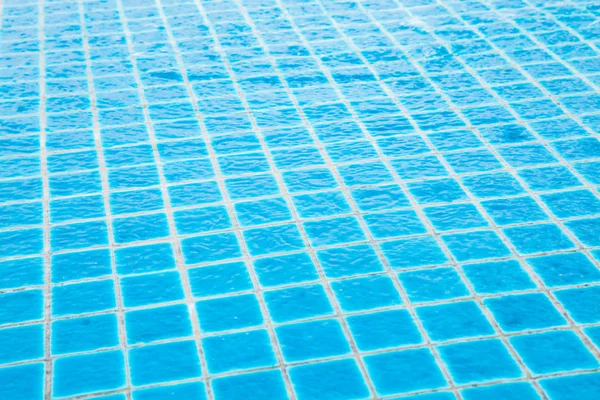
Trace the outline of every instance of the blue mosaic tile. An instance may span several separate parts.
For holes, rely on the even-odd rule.
[[[518,1],[332,0],[173,0],[151,1],[117,0],[63,1],[5,0],[0,9],[0,399],[78,398],[152,400],[175,398],[218,400],[253,399],[374,399],[382,397],[427,400],[474,399],[595,399],[600,397],[600,308],[600,129],[599,6],[592,1],[567,2]]]
[[[356,361],[349,359],[343,359],[332,361],[303,365],[290,368],[290,378],[295,392],[299,398],[304,399],[316,398],[322,396],[332,399],[365,398],[369,396],[369,391]]]
[[[426,349],[419,349],[417,350],[409,350],[373,355],[365,357],[366,366],[378,394],[385,395],[398,394],[421,390],[442,388],[448,386],[431,352]],[[391,373],[394,379],[389,379]]]
[[[511,343],[522,357],[525,364],[534,375],[553,372],[571,371],[581,369],[589,369],[596,368],[598,362],[585,346],[579,337],[571,331],[555,331],[522,336],[511,338]],[[547,354],[552,348],[551,359],[548,359]]]
[[[131,383],[135,386],[140,386],[155,383],[187,379],[199,377],[201,373],[197,351],[194,341],[183,341],[163,344],[150,345],[136,348],[129,350],[129,360],[131,368]]]
[[[457,384],[461,384],[491,381],[510,378],[517,378],[523,375],[517,363],[513,358],[503,343],[497,339],[486,339],[477,341],[453,344],[451,344],[439,347],[441,358],[448,366],[453,381]]]

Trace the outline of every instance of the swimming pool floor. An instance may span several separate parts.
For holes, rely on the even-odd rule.
[[[0,3],[0,399],[209,400],[353,399],[474,400],[598,400],[600,391],[600,1],[511,0],[306,0],[155,0],[57,1],[5,0]]]

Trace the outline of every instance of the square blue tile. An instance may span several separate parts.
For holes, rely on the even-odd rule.
[[[569,253],[565,254],[561,254],[545,256],[527,259],[527,262],[533,269],[547,287],[551,287],[582,284],[586,283],[595,282],[600,280],[600,271],[590,260],[585,254],[579,253]]]
[[[272,321],[279,323],[308,318],[321,316],[332,315],[334,312],[333,308],[322,285],[310,285],[264,292],[264,299]]]
[[[184,261],[186,265],[219,261],[229,259],[241,258],[242,254],[236,235],[232,233],[217,234],[202,236],[188,238],[181,240],[181,245]]]
[[[151,272],[156,272],[164,270],[175,269],[175,255],[171,244],[167,243],[159,243],[155,244],[140,246],[135,246],[120,248],[115,250],[115,260],[116,270],[118,274],[123,275]],[[104,250],[106,257],[108,257],[108,251]],[[82,256],[86,253],[77,253]],[[107,267],[102,266],[102,270]],[[87,255],[85,258],[88,259]]]
[[[35,285],[42,285],[44,280],[43,276],[44,264],[42,257],[35,257],[33,258],[28,258],[9,260],[0,262],[0,289],[7,289],[20,288]]]
[[[200,301],[196,303],[196,309],[202,332],[215,332],[246,328],[258,326],[263,324],[263,319],[260,306],[255,295],[251,294],[235,296]]]
[[[247,153],[224,156],[218,158],[218,162],[222,176],[233,176],[251,173],[269,172],[271,168],[265,154],[261,152],[256,152],[254,153]]]
[[[541,168],[525,169],[519,170],[518,174],[525,182],[530,189],[534,191],[547,191],[582,186],[582,184],[572,172],[566,166],[550,166]]]
[[[595,218],[593,219],[585,219],[573,221],[566,222],[565,225],[577,238],[584,246],[600,246],[600,218]]]
[[[491,262],[477,264],[462,265],[463,272],[477,294],[494,294],[508,292],[527,290],[536,288],[536,285],[528,274],[518,261],[514,260]]]
[[[0,325],[12,324],[38,320],[43,319],[44,307],[44,294],[42,290],[24,290],[26,291],[11,292],[0,294]]]
[[[575,397],[582,399],[591,400],[600,395],[600,374],[596,373],[590,373],[586,374],[582,374],[543,379],[540,380],[540,383],[545,392],[553,399],[560,400],[564,400],[571,399]]]
[[[277,168],[283,170],[287,170],[305,167],[308,166],[317,166],[326,164],[319,151],[319,149],[313,146],[308,146],[308,147],[274,150],[271,154],[274,163]]]
[[[373,211],[404,207],[410,206],[410,202],[401,188],[396,185],[385,185],[381,186],[364,188],[358,188],[350,191],[351,194],[358,208],[362,211]]]
[[[269,199],[254,201],[236,203],[234,209],[241,227],[246,227],[265,224],[288,221],[292,221],[292,216],[286,201],[282,198],[275,198],[273,199]]]
[[[404,310],[391,310],[379,312],[359,315],[347,317],[349,328],[359,350],[364,351],[370,351],[389,348],[393,348],[418,344],[424,341],[412,317],[408,311]]]
[[[196,297],[206,297],[227,294],[253,289],[252,281],[245,263],[241,262],[235,262],[188,269],[187,273],[192,295]]]
[[[523,223],[540,221],[544,221],[550,219],[547,215],[532,197],[517,197],[515,198],[507,198],[483,201],[481,205],[492,219],[496,225],[506,225]]]
[[[366,383],[356,362],[352,359],[345,359],[325,362],[315,363],[291,367],[289,371],[291,381],[295,392],[299,400],[307,400],[321,397],[333,400],[343,400],[351,398],[365,398],[369,397],[369,391]]]
[[[460,262],[484,259],[505,257],[510,255],[510,251],[495,231],[478,231],[474,232],[448,235],[443,235],[442,239],[454,256],[456,260]]]
[[[494,398],[495,399],[505,399],[507,400],[516,398],[524,400],[537,400],[541,399],[535,388],[530,383],[522,382],[516,382],[514,383],[505,383],[482,387],[468,388],[461,391],[462,396],[466,400],[481,400]]]
[[[0,365],[5,364],[43,359],[44,357],[44,326],[41,324],[27,325],[0,329]]]
[[[150,343],[155,341],[190,336],[192,335],[192,327],[187,306],[182,304],[172,306],[160,307],[126,312],[124,317],[127,343],[131,345],[142,343]]]
[[[402,304],[402,299],[391,278],[384,275],[376,275],[368,277],[334,281],[331,284],[333,292],[342,310],[346,312],[350,312],[375,309],[383,307],[394,306]]]
[[[447,383],[434,358],[434,357],[429,349],[418,349],[393,352],[367,356],[364,358],[368,373],[375,387],[376,392],[381,396],[408,393],[422,390],[435,389],[446,387]]]
[[[567,322],[545,294],[539,293],[531,293],[529,294],[519,294],[503,296],[484,300],[484,304],[490,311],[501,329],[505,332],[515,332],[529,330],[543,329],[567,325]]]
[[[504,172],[500,172],[498,173],[477,175],[464,177],[461,179],[464,185],[476,198],[482,198],[508,196],[512,196],[520,194],[524,192],[523,188],[520,184],[511,174]]]
[[[423,209],[424,215],[428,218],[435,229],[439,232],[453,230],[466,229],[484,227],[489,225],[478,210],[473,204],[458,204],[456,205],[434,207],[427,207]]]
[[[41,399],[44,395],[44,380],[45,372],[43,363],[28,364],[3,368],[0,369],[0,380],[3,384],[0,388],[0,397],[7,398],[18,400]]]
[[[156,211],[164,208],[164,204],[161,190],[157,189],[148,189],[146,190],[140,190],[121,192],[114,192],[110,194],[110,205],[112,215],[129,214],[150,211]]]
[[[468,342],[445,345],[438,348],[443,361],[447,366],[454,382],[459,385],[522,377],[522,373],[517,363],[513,358],[503,343],[498,339],[487,339]]]
[[[100,280],[53,287],[52,292],[52,316],[64,316],[95,312],[116,309],[115,282],[112,280]]]
[[[260,400],[266,398],[277,400],[284,400],[288,399],[286,387],[282,375],[280,371],[264,371],[245,374],[240,374],[227,377],[213,379],[212,383],[215,399],[222,400]]]
[[[521,145],[501,148],[497,150],[510,167],[517,168],[531,166],[538,166],[544,164],[549,164],[557,162],[557,160],[547,148],[540,144],[534,144],[530,145]],[[527,106],[532,104],[523,104]]]
[[[600,200],[593,193],[588,190],[577,190],[579,191],[555,193],[540,196],[542,200],[548,207],[553,214],[560,218],[582,217],[600,213]]]
[[[324,273],[328,278],[337,278],[367,273],[382,272],[384,268],[375,251],[371,245],[366,244],[339,248],[334,248],[318,251],[317,255]]]
[[[196,378],[201,376],[200,362],[195,341],[185,341],[151,345],[129,349],[129,359],[131,374],[131,381],[134,386],[139,386],[169,381]]]
[[[130,167],[112,168],[108,170],[108,177],[109,185],[111,190],[121,190],[135,188],[141,188],[151,186],[155,186],[160,184],[160,180],[157,167],[154,165],[145,165],[141,166],[137,166],[134,170]],[[165,167],[165,174],[167,170]]]
[[[99,349],[119,346],[119,340],[118,323],[116,314],[104,314],[102,315],[61,320],[54,321],[51,326],[52,330],[51,346],[52,350],[52,354],[56,355],[86,351],[90,351]]]
[[[600,321],[600,287],[593,286],[590,287],[567,289],[554,292],[555,296],[565,309],[569,315],[576,323],[580,324],[595,323]]]
[[[166,216],[165,214],[159,213],[134,217],[116,218],[113,220],[114,238],[116,243],[122,244],[168,237],[170,232]]]
[[[552,142],[551,146],[559,153],[559,155],[569,162],[582,160],[596,158],[600,155],[600,141],[596,138],[580,138],[582,139],[577,139]]]
[[[351,353],[350,345],[345,336],[339,321],[334,319],[316,321],[282,326],[275,328],[276,335],[278,339],[284,359],[288,362],[294,362],[346,355]]]
[[[467,195],[456,180],[452,179],[440,179],[438,180],[431,180],[420,182],[410,183],[407,185],[410,192],[414,197],[418,203],[422,204],[439,203],[448,203],[468,199]]]
[[[120,284],[123,302],[123,307],[136,307],[166,302],[170,302],[184,299],[184,293],[179,273],[176,271],[126,277],[121,279]]]
[[[454,268],[437,268],[431,269],[399,273],[398,278],[406,293],[410,301],[414,303],[445,300],[469,296],[469,291]]]
[[[521,254],[532,254],[550,251],[565,250],[574,248],[573,244],[566,234],[556,225],[552,224],[543,224],[539,225],[531,225],[505,229],[504,232],[516,249]]]
[[[95,221],[91,222],[86,222],[55,226],[50,229],[50,246],[53,251],[80,249],[104,245],[108,245],[108,233],[107,226],[105,221]]]
[[[305,229],[311,243],[315,247],[327,246],[361,241],[366,239],[363,231],[356,217],[341,217],[339,218],[307,222],[303,223]]]
[[[83,196],[51,201],[50,206],[50,220],[54,223],[65,222],[84,219],[99,218],[105,217],[104,200],[102,196]],[[26,214],[28,210],[22,210],[21,215]]]
[[[184,184],[171,186],[168,187],[168,192],[172,207],[181,207],[197,205],[220,202],[222,201],[222,195],[220,192],[217,182],[213,181],[204,181],[206,182]]]
[[[270,287],[294,283],[298,283],[318,280],[319,278],[316,268],[310,256],[306,253],[285,255],[258,259],[253,262],[254,270],[257,275],[260,285],[264,287]]]
[[[156,387],[147,389],[135,390],[131,393],[134,400],[158,400],[168,398],[187,398],[201,400],[206,400],[206,391],[203,383],[197,382],[193,382],[189,383],[182,383],[174,385]],[[113,400],[123,400],[119,398]]]
[[[300,218],[317,218],[351,213],[351,210],[342,192],[336,191],[332,192],[323,192],[297,196],[293,197],[293,202]]]
[[[597,368],[598,362],[585,346],[579,337],[573,331],[554,331],[513,337],[509,340],[519,355],[522,357],[524,363],[534,375],[538,375],[576,370]]]
[[[419,179],[431,177],[441,177],[449,175],[449,173],[439,159],[434,155],[421,156],[423,157],[398,159],[392,160],[391,164],[394,169],[400,178],[404,180]]]
[[[416,235],[428,232],[416,212],[412,210],[403,210],[373,214],[368,214],[363,217],[375,240],[394,237],[398,237]]]
[[[257,256],[275,253],[285,252],[304,249],[305,245],[297,225],[288,224],[286,225],[274,226],[270,227],[250,229],[243,232],[244,238],[249,250],[251,256]]]
[[[207,207],[177,211],[173,213],[174,220],[177,233],[181,235],[186,235],[216,231],[232,228],[232,224],[227,209],[223,206],[211,206]]]
[[[448,259],[434,238],[429,236],[422,237],[386,242],[381,244],[382,251],[389,263],[391,268],[395,270],[415,267],[441,265],[448,263]]]
[[[336,188],[338,185],[331,171],[327,169],[312,169],[314,170],[299,171],[285,172],[282,174],[284,182],[289,192],[291,193],[320,190]]]
[[[255,330],[246,332],[217,336],[206,337],[202,341],[209,372],[213,374],[228,372],[239,371],[264,367],[272,367],[277,364],[269,336],[266,330]]]
[[[584,178],[587,183],[594,185],[600,185],[600,162],[584,162],[578,163],[573,165],[577,172]]]
[[[66,397],[85,394],[109,391],[119,389],[125,386],[125,375],[124,354],[119,350],[74,356],[54,359],[53,365],[53,396],[58,397]]]
[[[494,334],[494,329],[476,302],[472,301],[464,301],[455,303],[418,307],[416,311],[418,317],[421,321],[426,332],[433,341],[443,341],[473,337],[486,336]]]

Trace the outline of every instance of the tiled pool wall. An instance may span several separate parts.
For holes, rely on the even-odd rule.
[[[356,1],[244,0],[211,1],[167,0],[48,1],[4,0],[1,4],[0,105],[0,399],[90,398],[112,400],[215,399],[364,399],[475,400],[516,399],[587,400],[600,398],[600,2],[592,1],[501,0],[497,1],[373,0]]]

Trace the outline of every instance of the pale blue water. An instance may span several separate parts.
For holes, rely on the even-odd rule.
[[[4,0],[1,6],[0,75],[0,399],[209,400],[351,399],[486,400],[506,399],[595,400],[600,398],[600,7],[599,1],[315,0],[155,0],[59,1]]]

